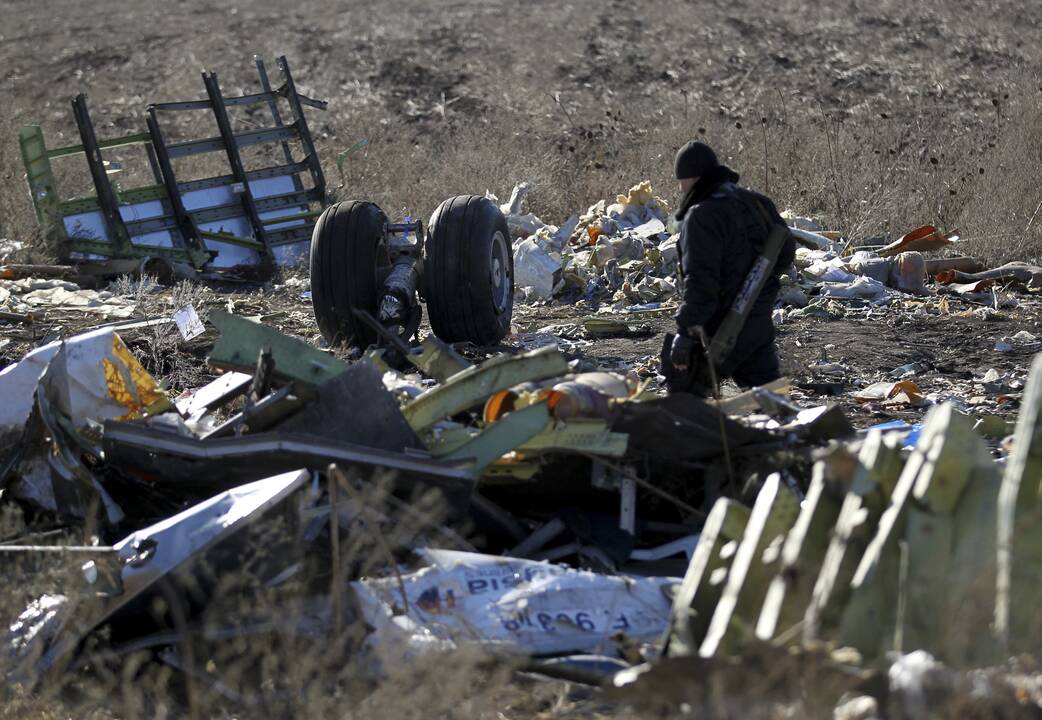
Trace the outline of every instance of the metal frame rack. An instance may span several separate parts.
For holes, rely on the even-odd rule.
[[[190,264],[197,271],[270,273],[276,264],[292,264],[307,252],[315,220],[326,203],[325,182],[305,116],[304,105],[324,110],[326,103],[298,94],[285,56],[276,60],[284,82],[273,90],[262,59],[254,58],[262,92],[234,97],[223,96],[216,73],[203,72],[206,100],[151,104],[147,110],[147,131],[109,140],[98,140],[82,93],[71,104],[82,144],[48,150],[40,126],[24,126],[18,135],[28,183],[41,227],[56,240],[67,260],[87,260],[163,258],[168,261]],[[144,145],[155,184],[127,189],[114,188],[102,151],[134,144]],[[61,199],[50,161],[77,154],[84,154],[97,193],[92,197]],[[160,119],[165,114],[208,110],[214,116],[219,136],[172,143],[165,141]],[[225,154],[230,173],[187,182],[177,179],[173,160],[213,152]],[[227,108],[267,104],[273,126],[245,132],[234,132]],[[261,143],[280,143],[283,163],[246,171],[240,153],[241,148]],[[292,123],[283,123],[277,100],[286,99],[293,116]],[[306,157],[295,161],[290,145],[291,139],[299,142]],[[300,174],[310,174],[311,186],[306,188]]]

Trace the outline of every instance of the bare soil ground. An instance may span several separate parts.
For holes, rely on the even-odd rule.
[[[367,148],[346,158],[341,196],[372,198],[393,215],[406,208],[425,218],[444,197],[488,189],[503,195],[518,179],[533,181],[532,210],[558,220],[645,177],[669,197],[672,153],[684,141],[702,133],[752,185],[777,197],[782,206],[821,218],[858,239],[903,232],[926,221],[961,231],[991,259],[1039,256],[1040,224],[1029,222],[1039,203],[1042,125],[1039,121],[1042,9],[1030,3],[929,0],[925,2],[673,2],[664,0],[511,4],[498,2],[278,3],[267,0],[219,5],[199,0],[126,5],[102,0],[85,16],[78,2],[6,0],[2,33],[0,237],[34,232],[12,131],[19,124],[40,123],[48,138],[75,141],[68,101],[78,92],[87,92],[102,138],[141,129],[146,103],[202,96],[199,69],[217,69],[226,92],[254,87],[251,54],[289,56],[302,91],[331,101],[330,110],[311,119],[330,181],[339,182],[335,156],[364,138]]]
[[[78,143],[68,102],[86,91],[101,138],[142,130],[147,103],[203,97],[199,69],[217,69],[226,94],[255,88],[251,55],[288,55],[301,92],[330,101],[329,110],[309,115],[325,171],[339,198],[372,198],[390,214],[427,216],[442,199],[458,193],[507,192],[517,180],[533,182],[530,210],[554,223],[645,178],[670,199],[673,152],[686,140],[703,135],[750,184],[796,212],[819,218],[857,240],[893,237],[927,221],[963,233],[967,249],[989,261],[1042,259],[1042,221],[1035,220],[1042,195],[1042,5],[1008,0],[867,1],[626,0],[510,3],[499,0],[231,2],[200,0],[117,2],[0,0],[0,238],[39,239],[15,138],[20,124],[40,124],[53,145]],[[953,299],[951,312],[939,316],[894,308],[881,318],[802,319],[778,328],[785,366],[799,382],[816,380],[810,367],[823,359],[847,365],[847,377],[872,381],[911,361],[924,365],[916,378],[924,392],[944,392],[960,382],[960,395],[990,368],[1025,376],[1033,346],[997,354],[994,342],[1023,330],[1039,335],[1041,315],[1032,303],[1000,311],[1000,320],[956,317],[971,306]],[[607,712],[600,704],[582,704],[560,687],[521,696],[490,680],[432,674],[398,684],[361,710],[368,715],[413,715],[423,706],[458,717],[562,717]],[[271,286],[242,293],[198,292],[199,307],[226,305],[317,343],[308,303],[296,292]],[[175,388],[201,383],[210,334],[187,346],[169,335],[138,331],[126,339],[156,374],[179,368]],[[0,717],[139,717],[115,695],[82,705],[49,699],[18,699],[0,708]],[[580,352],[604,367],[640,366],[656,356],[668,319],[652,319],[648,336],[597,340]],[[59,572],[36,562],[11,568],[7,620],[29,595],[58,586]],[[39,332],[4,326],[0,361],[14,360],[47,334],[75,330],[80,324],[55,321]],[[552,305],[519,312],[515,323],[522,332],[578,320],[591,309]],[[861,405],[839,397],[859,427],[892,418],[917,419],[922,410]],[[310,716],[360,712],[350,704],[302,699],[296,714]],[[69,160],[59,173],[70,195],[89,191],[86,168]],[[1007,416],[1016,410],[1015,388],[1008,404],[986,403],[988,411]],[[337,155],[362,139],[369,143],[337,167]],[[27,259],[47,260],[53,251],[37,243]],[[823,402],[829,398],[803,390],[800,401]],[[261,123],[248,116],[235,119],[240,128]]]
[[[990,320],[915,313],[896,305],[882,317],[866,319],[856,317],[804,318],[776,328],[783,372],[795,382],[794,397],[803,405],[830,403],[842,405],[855,427],[866,427],[891,420],[920,421],[928,407],[890,406],[855,401],[849,394],[861,386],[888,379],[896,368],[915,363],[919,366],[911,378],[925,394],[942,393],[970,400],[982,394],[980,381],[991,368],[1011,378],[1025,379],[1037,346],[1015,347],[1012,352],[995,352],[996,342],[1022,331],[1041,336],[1042,315],[1037,304],[1028,299],[1023,308],[999,313]],[[657,367],[663,333],[674,330],[671,317],[640,321],[631,325],[646,325],[648,332],[636,337],[598,339],[576,352],[603,369],[638,370]],[[573,323],[585,316],[575,308],[564,306],[540,309],[537,318],[522,321],[520,328],[533,331],[548,325]],[[1010,419],[1016,418],[1019,394],[1015,393],[1001,402],[980,398],[978,410]],[[838,377],[829,377],[817,372],[815,367],[824,363],[839,363],[847,369]],[[981,307],[953,300],[954,312]],[[732,383],[725,383],[722,392],[726,395],[739,391]],[[839,379],[844,389],[822,387]]]

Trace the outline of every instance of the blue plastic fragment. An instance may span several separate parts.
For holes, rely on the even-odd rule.
[[[905,443],[904,447],[909,448],[913,447],[917,444],[922,428],[922,424],[915,424],[905,439]]]
[[[861,431],[863,435],[872,430],[879,430],[885,432],[898,432],[907,433],[904,439],[903,448],[907,449],[914,448],[918,441],[922,428],[921,423],[912,424],[899,420],[881,423]]]

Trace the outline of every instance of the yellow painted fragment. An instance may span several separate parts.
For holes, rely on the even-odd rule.
[[[170,400],[159,387],[156,381],[134,357],[118,335],[113,332],[112,339],[112,355],[115,361],[106,358],[102,359],[106,384],[109,395],[113,400],[127,409],[127,414],[117,419],[126,419],[163,411],[172,407]]]

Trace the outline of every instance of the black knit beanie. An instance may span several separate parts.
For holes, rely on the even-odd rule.
[[[690,141],[678,150],[675,160],[675,177],[679,180],[704,176],[709,171],[719,166],[717,157],[713,150],[706,144],[695,141]]]

